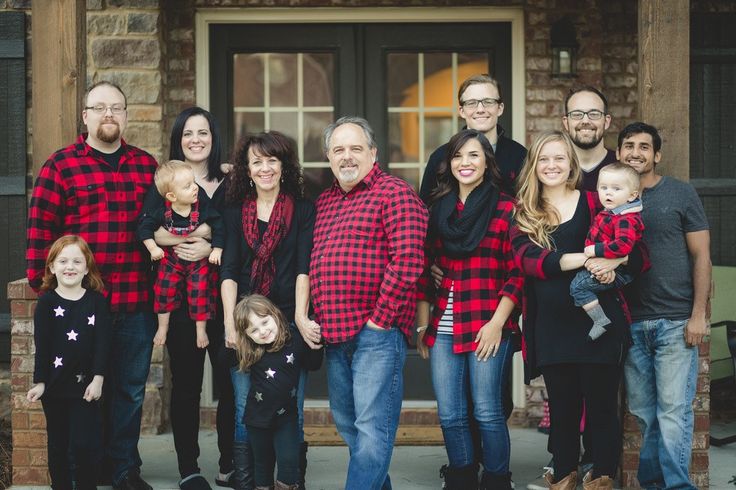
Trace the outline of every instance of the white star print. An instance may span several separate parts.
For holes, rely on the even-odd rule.
[[[53,310],[55,313],[55,317],[63,317],[64,315],[65,310],[60,306],[57,307],[57,308]]]
[[[95,324],[95,315],[93,314],[92,316],[88,317],[87,316],[88,321],[88,325],[90,325],[94,326]]]
[[[286,358],[287,364],[294,364],[295,358],[294,354],[292,353],[289,354],[285,356]]]
[[[67,336],[69,341],[77,341],[77,339],[78,333],[76,332],[72,329],[71,331],[66,333]]]
[[[78,383],[82,383],[85,377],[83,374],[78,374],[77,376],[76,374],[77,382]]]
[[[280,409],[276,412],[278,415],[282,415],[287,411],[283,408],[280,408],[282,409]]]
[[[263,400],[263,394],[259,392],[256,392],[255,397],[255,398],[258,402],[262,402]]]
[[[55,359],[53,363],[55,368],[57,368],[63,365],[62,360],[64,359],[60,357],[55,357]]]
[[[295,389],[294,387],[290,392],[290,396],[292,397],[296,397],[297,391],[296,387]]]
[[[267,376],[267,378],[274,378],[276,372],[270,368],[269,369],[265,371],[265,373]]]

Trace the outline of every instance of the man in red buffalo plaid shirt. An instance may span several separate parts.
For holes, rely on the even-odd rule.
[[[42,167],[34,186],[30,205],[27,238],[27,275],[31,286],[38,291],[44,272],[45,257],[51,244],[62,235],[79,234],[89,243],[103,277],[113,319],[113,345],[105,387],[106,428],[106,455],[111,466],[113,489],[147,490],[152,488],[140,477],[141,460],[137,449],[146,379],[149,371],[155,325],[149,299],[148,269],[150,265],[149,257],[134,235],[145,192],[151,184],[157,164],[151,155],[126,143],[121,137],[127,125],[127,99],[121,89],[111,82],[103,81],[95,84],[87,92],[82,117],[88,132],[79,136],[75,143],[52,154]]]
[[[388,473],[403,395],[402,371],[406,355],[407,339],[411,337],[415,317],[416,283],[423,270],[424,255],[423,251],[428,217],[426,209],[412,188],[402,180],[384,173],[375,161],[377,151],[372,130],[365,119],[345,116],[326,128],[324,138],[326,153],[336,180],[318,199],[310,272],[311,297],[316,317],[327,345],[326,352],[330,406],[337,428],[351,451],[345,489],[391,489]]]

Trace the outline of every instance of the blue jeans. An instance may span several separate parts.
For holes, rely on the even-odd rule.
[[[138,449],[145,386],[149,372],[156,322],[151,312],[128,313],[113,314],[112,325],[112,347],[109,358],[109,370],[105,382],[106,427],[107,451],[112,467],[112,482],[118,485],[130,470],[138,471],[142,463]]]
[[[364,326],[356,336],[345,342],[327,345],[326,356],[330,407],[337,429],[349,448],[350,456],[345,490],[388,490],[392,488],[388,474],[400,413],[403,394],[403,368],[406,356],[407,342],[399,328],[377,330]]]
[[[438,405],[438,413],[450,466],[456,468],[467,466],[475,463],[474,446],[469,426],[468,407],[468,389],[472,396],[474,417],[477,422],[481,437],[482,459],[485,472],[492,474],[507,474],[509,470],[510,450],[510,439],[502,402],[504,384],[513,354],[513,350],[509,340],[501,340],[497,354],[486,361],[477,361],[474,352],[458,354],[453,353],[453,335],[438,335],[434,345],[430,350],[430,360],[433,385]]]
[[[631,329],[633,343],[625,363],[625,378],[630,412],[637,417],[642,434],[638,478],[642,488],[695,489],[689,480],[688,467],[690,462],[694,417],[692,405],[696,389],[698,365],[698,348],[686,346],[684,335],[687,320],[675,320],[658,319],[632,323]]]
[[[579,307],[598,300],[596,293],[606,291],[614,288],[619,289],[632,281],[633,277],[619,268],[615,270],[615,278],[614,282],[607,284],[603,284],[593,277],[590,272],[585,269],[580,270],[575,276],[571,282],[570,287],[570,295],[573,297],[575,305]]]
[[[230,370],[235,400],[235,431],[234,442],[248,442],[248,432],[243,419],[245,414],[248,393],[250,389],[250,374],[247,372],[240,371],[238,366],[233,366]],[[300,376],[297,392],[298,424],[300,442],[304,441],[304,409],[305,388],[308,377],[308,370],[302,370]]]

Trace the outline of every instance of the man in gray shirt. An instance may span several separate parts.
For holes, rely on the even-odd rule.
[[[633,283],[628,295],[632,316],[631,332],[633,343],[625,362],[625,377],[629,408],[638,420],[642,433],[638,479],[643,488],[664,488],[695,489],[689,479],[688,468],[690,460],[694,416],[692,406],[696,388],[698,365],[698,347],[707,331],[706,306],[711,280],[710,240],[708,224],[702,204],[695,190],[690,184],[656,173],[656,166],[661,158],[661,139],[655,127],[638,122],[629,125],[619,133],[617,155],[621,163],[630,165],[639,173],[642,191],[644,231],[643,238],[650,251],[651,269],[638,277]]]

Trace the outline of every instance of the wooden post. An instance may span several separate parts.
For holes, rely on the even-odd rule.
[[[663,140],[661,168],[660,172],[684,180],[689,180],[689,123],[690,31],[690,0],[639,0],[638,30],[639,94],[639,119],[658,128]]]
[[[35,0],[32,4],[32,129],[33,177],[37,175],[41,166],[51,153],[72,143],[78,134],[86,82],[86,0]]]

